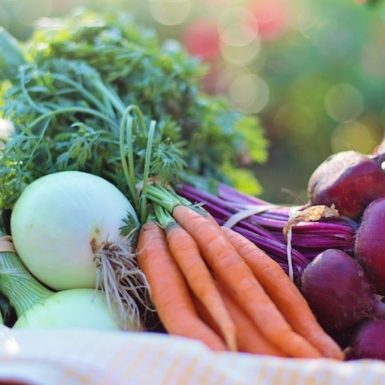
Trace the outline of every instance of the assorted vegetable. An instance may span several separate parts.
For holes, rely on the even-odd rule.
[[[18,328],[88,328],[102,330],[121,330],[122,328],[117,308],[112,304],[108,304],[103,293],[94,289],[73,289],[54,292],[45,287],[32,276],[14,252],[0,252],[0,291],[6,295],[16,312],[17,320],[13,327]],[[135,323],[127,324],[123,327],[133,330],[139,330]]]
[[[233,170],[241,154],[247,152],[251,160],[262,163],[265,159],[267,143],[257,120],[234,111],[224,100],[204,95],[199,88],[199,82],[205,72],[204,67],[175,44],[170,47],[160,45],[152,32],[137,25],[126,15],[103,15],[83,11],[64,18],[41,20],[32,38],[24,45],[19,45],[4,32],[0,36],[0,79],[7,79],[0,88],[3,118],[12,121],[17,131],[6,143],[0,154],[0,208],[12,208],[23,189],[34,180],[44,175],[63,170],[79,170],[98,175],[110,181],[126,195],[129,193],[126,178],[121,166],[120,128],[133,122],[131,105],[138,105],[143,113],[133,130],[132,143],[128,140],[123,152],[131,145],[136,159],[134,172],[142,177],[148,129],[151,120],[158,122],[153,141],[151,173],[166,181],[178,179],[185,172],[192,176],[201,175],[227,181],[224,170]],[[253,174],[248,173],[249,180],[254,180]],[[182,167],[189,164],[188,172]]]
[[[384,349],[385,339],[384,341],[385,333],[385,320],[367,320],[360,325],[356,334],[353,339],[350,347],[347,353],[347,357],[349,360],[366,359],[376,359],[385,360],[385,353]]]
[[[236,331],[237,345],[239,351],[251,353],[259,355],[267,355],[279,357],[285,357],[284,353],[276,347],[262,334],[260,330],[252,321],[240,306],[231,297],[224,287],[217,282],[218,289],[225,304],[228,312],[236,325],[237,329]],[[196,305],[199,316],[210,326],[220,334],[220,331],[217,324],[210,315],[205,307],[201,303],[198,298],[195,298],[194,304]]]
[[[309,208],[303,207],[276,205],[244,194],[227,185],[220,183],[216,188],[216,195],[201,190],[190,185],[184,184],[178,189],[178,193],[193,202],[202,202],[204,207],[216,220],[219,224],[231,227],[263,250],[280,265],[288,273],[291,261],[293,265],[293,274],[295,278],[299,277],[306,266],[314,257],[324,250],[330,248],[337,248],[349,253],[353,253],[355,234],[357,224],[348,218],[342,217],[337,214],[327,217],[324,209],[318,211],[316,216],[309,215]],[[290,245],[292,261],[288,259],[288,227],[291,231]],[[297,215],[301,213],[301,218]]]
[[[146,287],[146,279],[136,263],[135,253],[130,244],[130,237],[124,237],[121,233],[125,222],[138,227],[136,214],[130,202],[114,185],[95,175],[77,171],[65,171],[48,175],[35,180],[24,190],[13,209],[11,219],[11,228],[13,241],[20,257],[26,266],[41,282],[55,290],[59,290],[97,287],[107,293],[109,302],[113,301],[119,306],[124,322],[128,315],[129,322],[140,323],[139,309],[134,299],[139,300],[143,294],[138,290]],[[129,270],[129,278],[125,277]]]
[[[301,280],[301,288],[303,293],[321,324],[329,331],[341,331],[346,330],[363,320],[370,317],[378,317],[385,318],[385,304],[379,301],[376,296],[374,288],[359,263],[341,250],[329,249],[319,255],[307,266],[302,275]]]
[[[159,227],[157,223],[150,221],[143,225],[140,232],[138,244],[139,257],[138,257],[139,265],[145,274],[149,282],[151,288],[152,298],[160,318],[166,329],[170,333],[200,340],[214,350],[226,350],[225,343],[205,323],[201,321],[197,314],[186,283],[183,276],[169,251],[164,231]]]
[[[255,277],[294,330],[297,333],[306,339],[326,357],[342,359],[342,353],[333,340],[323,331],[311,310],[308,304],[296,286],[291,282],[289,278],[278,265],[269,256],[240,234],[228,228],[223,228],[223,230],[232,244],[251,269]]]
[[[385,196],[385,173],[382,167],[383,155],[372,157],[353,151],[345,151],[333,155],[328,158],[314,171],[309,180],[308,189],[309,197],[311,204],[335,205],[341,214],[353,218],[360,216],[368,204],[377,198]]]
[[[207,266],[201,257],[199,247],[192,236],[170,215],[159,207],[155,208],[157,215],[158,222],[165,229],[168,247],[171,254],[186,280],[190,289],[201,302],[213,319],[218,325],[229,349],[235,351],[237,350],[236,339],[236,329],[233,321],[227,311],[223,300],[217,288],[214,280]]]
[[[351,152],[334,155],[316,170],[309,181],[309,202],[302,206],[290,206],[276,205],[242,193],[220,182],[216,187],[211,184],[211,193],[185,183],[178,187],[178,193],[193,202],[199,203],[214,217],[216,221],[241,239],[243,243],[249,242],[248,248],[257,246],[269,255],[296,283],[316,319],[341,347],[348,347],[352,344],[358,332],[359,325],[366,320],[385,318],[385,306],[381,299],[384,294],[384,242],[383,233],[385,213],[385,195],[382,191],[383,175],[381,164],[383,153],[379,152],[373,157]],[[267,291],[278,306],[280,301],[273,294],[279,295],[280,291],[278,285],[275,290]],[[322,192],[327,199],[318,201],[314,199],[314,191]],[[306,330],[306,325],[301,324],[300,330]]]
[[[0,30],[0,80],[5,80],[0,89],[2,117],[11,121],[15,129],[0,147],[0,205],[3,229],[10,229],[11,235],[0,237],[0,289],[16,313],[14,327],[63,328],[78,327],[119,330],[150,330],[151,312],[155,312],[166,333],[197,339],[216,351],[235,351],[283,357],[345,359],[343,347],[348,358],[384,358],[384,348],[373,339],[383,330],[385,282],[383,227],[385,215],[385,181],[382,151],[370,156],[351,151],[335,154],[318,167],[309,180],[309,202],[301,206],[277,205],[245,194],[230,186],[239,155],[248,152],[252,161],[263,162],[266,151],[266,142],[256,119],[233,112],[224,101],[204,95],[198,90],[202,67],[178,48],[160,47],[152,35],[138,28],[128,18],[80,12],[67,18],[43,21],[30,41],[22,46],[4,31]]]
[[[363,214],[360,227],[357,233],[355,244],[355,254],[368,275],[378,294],[385,295],[385,250],[383,229],[385,228],[385,198],[379,198],[372,202],[367,208]]]
[[[246,316],[247,322],[259,331],[255,345],[262,337],[266,342],[280,351],[284,356],[308,358],[327,357],[342,360],[343,354],[335,342],[321,329],[304,300],[299,300],[300,294],[293,283],[278,265],[253,244],[243,243],[244,237],[218,225],[216,221],[205,211],[195,209],[189,205],[184,204],[183,199],[163,188],[151,184],[147,191],[148,198],[156,204],[162,206],[185,231],[178,234],[181,238],[180,243],[186,246],[185,235],[189,235],[195,243],[189,243],[197,252],[188,262],[199,264],[205,261],[212,275],[200,273],[199,280],[205,280],[206,292],[198,297],[201,305],[205,306],[205,298],[213,289],[212,280],[214,278]],[[218,322],[217,314],[213,315],[214,309],[209,312],[206,305],[206,311],[222,333],[230,349],[234,346],[233,327],[226,327],[222,317]],[[280,281],[281,290],[293,293],[285,301],[276,294],[269,293],[276,280]],[[167,296],[161,296],[162,290],[158,291],[158,302],[172,303]],[[145,241],[139,241],[139,262],[142,248],[148,259]],[[298,327],[303,309],[308,313],[304,315],[305,328]],[[178,265],[179,258],[171,254],[171,260]],[[212,303],[219,311],[224,308],[220,302],[216,304]],[[150,284],[151,289],[157,287],[157,283],[155,279]],[[151,224],[158,233],[162,233],[156,224]],[[178,310],[181,306],[174,303],[174,309]],[[188,279],[188,274],[184,273],[188,283],[193,279]],[[261,259],[261,252],[265,262],[254,259]],[[250,251],[246,249],[250,245],[254,248]],[[235,325],[237,335],[239,325]],[[197,294],[191,283],[192,291]],[[184,259],[190,254],[184,253]],[[183,274],[183,266],[179,271]],[[144,273],[149,268],[145,266]],[[163,232],[162,238],[166,239]]]
[[[108,242],[115,244],[124,241],[119,229],[124,225],[123,218],[129,217],[136,221],[136,215],[128,199],[110,183],[94,175],[75,171],[68,171],[48,175],[40,178],[29,185],[23,192],[12,211],[11,222],[12,239],[20,257],[29,270],[42,282],[53,289],[60,290],[81,287],[95,287],[96,281],[96,268],[94,260]]]

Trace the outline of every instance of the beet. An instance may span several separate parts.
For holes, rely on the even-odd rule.
[[[367,278],[364,271],[357,261],[341,250],[333,249],[328,249],[317,256],[304,270],[301,279],[301,290],[320,324],[329,332],[343,331],[355,325],[362,320],[369,317],[385,317],[385,304],[379,302],[375,294],[374,288]]]
[[[385,173],[381,167],[381,160],[384,156],[372,157],[353,151],[346,151],[332,155],[319,165],[310,177],[308,185],[308,196],[311,204],[316,205],[320,204],[330,206],[334,204],[340,214],[354,219],[361,215],[368,204],[374,200],[381,197],[385,197]]]
[[[364,212],[360,226],[356,234],[355,249],[355,256],[363,267],[374,286],[378,294],[385,295],[385,198],[381,198],[374,201],[368,206]]]
[[[358,328],[352,340],[351,345],[347,352],[346,358],[349,360],[364,359],[376,359],[385,360],[385,320],[366,320]]]
[[[344,350],[350,346],[352,339],[355,334],[357,329],[357,325],[354,325],[354,326],[347,329],[341,331],[337,331],[333,332],[334,331],[328,331],[328,333],[333,340],[337,343],[342,350]]]

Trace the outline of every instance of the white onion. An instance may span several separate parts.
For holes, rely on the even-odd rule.
[[[26,311],[17,321],[13,327],[18,328],[64,329],[65,328],[80,328],[104,330],[120,330],[119,317],[116,309],[109,307],[103,293],[92,289],[73,289],[55,293],[37,303]],[[136,329],[133,325],[130,329]]]
[[[77,288],[95,288],[97,268],[95,258],[97,250],[108,242],[122,242],[120,227],[124,225],[123,220],[129,213],[136,218],[135,213],[129,200],[113,185],[100,177],[87,173],[75,171],[65,171],[41,177],[32,183],[25,189],[16,203],[11,218],[11,231],[14,244],[20,257],[30,271],[42,282],[52,288],[58,290]]]
[[[141,330],[141,325],[137,322],[132,322],[128,316],[123,320],[119,309],[116,303],[108,303],[105,293],[99,290],[85,288],[81,289],[72,289],[55,292],[48,289],[33,277],[23,264],[14,251],[0,252],[0,291],[7,297],[17,316],[17,320],[13,328],[35,328],[46,329],[81,328],[105,330]]]

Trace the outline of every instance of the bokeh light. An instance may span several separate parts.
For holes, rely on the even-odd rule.
[[[298,31],[305,36],[313,30],[314,30],[319,22],[316,16],[316,12],[312,8],[311,10],[309,1],[305,0],[297,0],[297,7],[290,7],[290,15],[288,19],[288,25],[293,29]]]
[[[262,39],[272,39],[278,37],[285,29],[288,21],[290,5],[286,0],[254,0],[249,3],[249,8],[254,17],[254,27],[257,28]]]
[[[246,46],[252,43],[258,36],[258,31],[252,28],[253,15],[244,8],[242,7],[230,7],[223,12],[218,21],[218,27],[221,39],[226,45],[239,47]]]
[[[261,49],[261,45],[257,30],[252,26],[253,15],[243,7],[230,7],[222,13],[218,21],[218,28],[221,41],[220,45],[223,58],[230,64],[243,66],[248,65],[255,61]]]
[[[164,25],[171,26],[181,24],[186,19],[189,14],[191,7],[190,0],[149,0],[150,10],[152,17],[158,22]]]
[[[223,57],[227,62],[232,64],[244,66],[244,65],[248,65],[255,61],[257,57],[260,52],[261,47],[259,39],[253,39],[249,44],[241,46],[237,46],[229,45],[221,41],[221,52]]]
[[[330,0],[151,0],[140,2],[133,0],[0,0],[0,24],[22,41],[30,35],[35,19],[45,16],[61,15],[82,6],[101,11],[128,11],[136,21],[156,31],[160,41],[168,51],[179,50],[178,43],[192,55],[204,62],[207,71],[201,83],[202,90],[228,98],[238,110],[258,115],[267,137],[270,141],[268,162],[265,168],[258,167],[255,172],[261,175],[265,198],[269,200],[282,200],[281,187],[285,186],[300,194],[306,185],[308,176],[315,167],[332,152],[353,148],[365,151],[383,137],[385,123],[385,88],[381,85],[385,76],[385,19],[383,6],[368,7],[357,5],[358,0],[335,1]]]
[[[371,153],[376,145],[378,144],[379,139],[377,131],[370,125],[364,122],[356,121],[349,121],[341,124],[336,127],[331,137],[331,147],[333,152],[352,150],[358,151],[367,154]]]
[[[326,109],[328,113],[332,118],[338,122],[342,122],[355,119],[360,116],[363,111],[364,105],[363,101],[363,97],[359,90],[352,85],[347,83],[339,84],[332,86],[326,95],[325,99],[325,103]]]
[[[270,93],[269,88],[265,81],[257,75],[248,73],[244,74],[240,74],[235,77],[230,84],[229,89],[229,97],[235,107],[244,112],[251,113],[258,113],[265,107],[269,100]]]

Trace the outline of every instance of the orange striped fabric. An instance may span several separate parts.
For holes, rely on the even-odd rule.
[[[214,353],[198,342],[182,338],[151,333],[115,332],[101,332],[78,330],[48,331],[30,330],[11,330],[1,326],[0,331],[0,380],[23,380],[30,384],[49,385],[228,385],[337,385],[345,384],[354,385],[385,385],[385,362],[367,360],[341,363],[328,360],[310,360],[286,359],[235,353]]]

